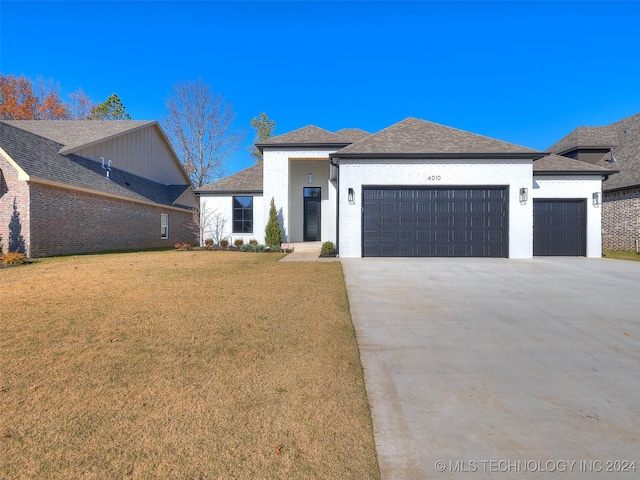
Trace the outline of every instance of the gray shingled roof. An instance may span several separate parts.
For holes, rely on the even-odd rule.
[[[379,132],[345,147],[334,154],[335,157],[369,155],[399,155],[438,154],[442,155],[505,154],[526,155],[532,157],[543,155],[532,149],[457,129],[410,117]]]
[[[218,194],[233,192],[263,192],[263,162],[256,165],[212,183],[205,185],[196,190],[196,193],[220,193]]]
[[[618,147],[614,149],[615,164],[610,162],[611,158],[610,153],[605,155],[598,165],[611,167],[620,170],[619,174],[613,176],[603,184],[603,190],[612,190],[636,186],[640,185],[640,114],[636,114],[611,124],[610,127],[616,131],[618,140]]]
[[[613,168],[608,168],[576,160],[566,157],[554,154],[550,154],[534,161],[533,166],[534,175],[557,175],[562,173],[579,174],[595,174],[610,175],[618,172]]]
[[[313,145],[320,145],[324,144],[331,145],[344,145],[352,142],[345,139],[343,135],[337,135],[324,129],[310,125],[291,132],[270,138],[256,145],[259,147],[277,145],[302,145],[306,144]]]
[[[618,147],[618,137],[615,129],[610,126],[593,126],[589,127],[581,126],[575,129],[553,145],[548,150],[553,153],[563,154],[579,148],[589,148],[604,149]]]
[[[361,129],[355,128],[345,128],[335,132],[336,136],[344,140],[348,143],[352,143],[371,136],[371,133],[365,131]]]
[[[63,145],[59,153],[67,153],[72,152],[83,146],[89,145],[150,125],[158,122],[152,121],[112,120],[108,121],[83,120],[12,120],[5,123],[25,130]]]
[[[13,160],[30,176],[62,184],[140,201],[148,201],[165,205],[172,205],[191,185],[164,185],[115,168],[110,170],[110,180],[106,178],[106,171],[101,167],[101,163],[73,154],[64,155],[59,153],[63,144],[13,126],[14,122],[0,122],[0,145]]]
[[[609,145],[600,145],[604,148],[614,147],[615,163],[611,163],[611,153],[606,153],[596,165],[606,168],[612,168],[620,171],[604,182],[603,187],[605,191],[621,189],[640,185],[640,113],[620,120],[604,127],[578,127],[583,132],[606,132],[606,136],[602,135],[599,139],[607,138],[611,141]],[[556,149],[569,144],[569,138],[577,129],[552,146]],[[586,148],[592,145],[583,142],[579,147]]]

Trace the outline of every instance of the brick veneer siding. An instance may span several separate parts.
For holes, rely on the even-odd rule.
[[[19,234],[24,242],[24,251],[21,253],[29,253],[29,241],[30,237],[29,228],[29,187],[26,181],[18,180],[18,172],[0,154],[0,236],[2,236],[3,254],[9,250],[10,242],[10,224],[15,214],[14,224],[16,224],[15,220],[19,220],[20,231]],[[14,202],[16,208],[14,212]]]
[[[603,196],[603,217],[602,222],[603,248],[610,250],[635,251],[635,244],[636,240],[640,240],[640,188],[634,188],[622,191],[614,192],[605,192]]]
[[[192,217],[191,212],[184,212],[87,193],[39,184],[31,184],[30,198],[31,222],[31,257],[39,257],[116,250],[143,249],[172,246],[177,242],[195,243],[195,235],[189,230],[188,225]],[[160,239],[160,213],[167,213],[169,217],[169,239]]]

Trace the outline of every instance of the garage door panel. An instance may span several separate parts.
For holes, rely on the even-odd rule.
[[[586,256],[586,199],[534,199],[534,256]]]
[[[505,187],[484,188],[479,187],[425,188],[408,187],[388,188],[365,187],[363,213],[363,256],[457,256],[461,257],[478,256],[507,257],[508,253],[507,219],[508,201]],[[387,228],[393,228],[397,234],[394,239],[395,245],[389,244],[392,238],[381,235]],[[388,220],[371,221],[371,217],[388,217],[395,216],[395,224]],[[396,204],[392,214],[390,203]]]

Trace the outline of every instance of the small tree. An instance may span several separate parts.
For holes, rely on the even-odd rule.
[[[220,240],[225,237],[224,230],[226,222],[224,215],[214,210],[209,209],[205,206],[203,209],[197,208],[192,211],[192,218],[188,225],[190,229],[198,238],[199,245],[202,246],[206,244],[205,239],[211,237],[216,245],[219,245]]]
[[[259,116],[255,117],[250,121],[251,127],[255,130],[256,134],[254,142],[255,144],[260,143],[271,137],[276,127],[276,122],[268,118],[264,112],[259,114]],[[254,145],[248,149],[251,153],[251,155],[255,160],[257,164],[263,161],[263,153]]]
[[[273,196],[270,203],[269,219],[265,229],[265,241],[266,245],[273,247],[274,246],[280,247],[282,239],[282,231],[278,219],[277,211],[275,205]]]
[[[131,120],[131,116],[126,112],[126,108],[117,94],[110,95],[106,101],[98,104],[91,110],[90,118],[96,120]]]

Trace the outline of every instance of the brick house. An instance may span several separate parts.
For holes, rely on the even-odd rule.
[[[3,238],[4,250],[21,251],[32,257],[40,257],[112,250],[141,249],[170,246],[177,242],[194,242],[194,236],[188,224],[192,221],[192,209],[197,206],[191,183],[159,125],[154,121],[1,121],[0,126],[0,234]]]
[[[603,186],[603,221],[602,226],[603,248],[616,250],[635,251],[639,250],[640,234],[640,114],[636,114],[605,126],[578,127],[549,148],[551,152],[598,166],[619,170],[618,174],[605,179]]]
[[[278,212],[285,243],[334,241],[342,258],[375,256],[482,257],[530,258],[535,255],[601,256],[601,213],[600,202],[602,179],[614,173],[614,169],[543,152],[415,118],[409,118],[373,134],[356,129],[344,129],[333,133],[311,125],[270,139],[256,145],[264,153],[261,168],[261,189],[256,175],[246,176],[246,171],[198,189],[201,207],[210,205],[227,217],[225,224],[230,226],[229,235],[249,236],[263,243],[269,203],[273,197]],[[242,178],[251,178],[251,182],[241,188]]]

